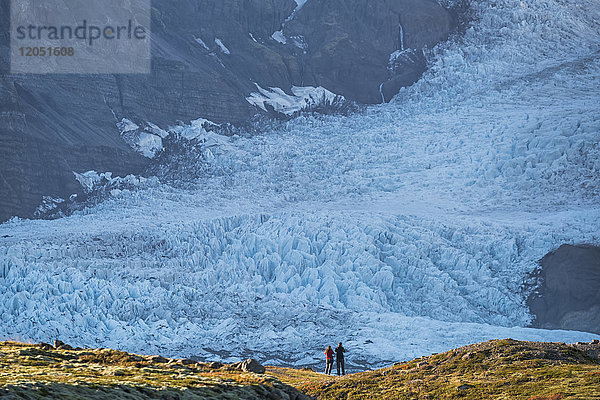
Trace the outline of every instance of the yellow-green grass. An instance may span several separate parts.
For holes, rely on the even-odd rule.
[[[600,366],[599,361],[574,346],[556,343],[520,342],[508,339],[487,342],[395,365],[388,368],[339,377],[320,374],[314,372],[270,367],[268,373],[318,399],[529,399],[535,400],[572,399],[600,399]]]
[[[260,375],[183,360],[155,358],[106,349],[86,350],[56,350],[49,346],[33,345],[10,342],[0,343],[0,399],[155,399],[301,399],[306,398],[292,386],[309,395],[322,399],[521,399],[541,400],[572,399],[600,400],[600,364],[598,358],[599,345],[569,345],[558,343],[522,342],[506,339],[471,345],[444,353],[396,364],[387,368],[339,377],[326,375],[307,369],[268,367],[266,374]]]
[[[95,350],[58,350],[38,345],[33,345],[11,342],[0,343],[0,398],[5,399],[39,398],[72,399],[227,399],[287,398],[301,396],[299,392],[269,376],[211,367],[207,364],[196,363],[188,364],[188,360],[170,360],[136,355],[109,349]]]

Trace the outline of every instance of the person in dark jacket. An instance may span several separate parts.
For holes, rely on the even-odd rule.
[[[337,371],[338,377],[340,374],[340,367],[341,369],[341,375],[345,375],[344,354],[345,350],[346,351],[342,345],[341,341],[336,349],[335,348],[336,358]]]
[[[326,367],[325,374],[331,375],[331,372],[333,364],[333,357],[334,353],[331,347],[332,346],[327,346],[327,348],[325,352],[326,358]]]

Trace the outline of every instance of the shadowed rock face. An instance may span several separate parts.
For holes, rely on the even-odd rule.
[[[540,285],[537,293],[532,294],[528,300],[528,304],[535,319],[531,326],[549,329],[560,329],[586,331],[600,334],[600,247],[584,245],[575,246],[563,245],[556,250],[546,255],[541,261],[541,269],[539,277]]]
[[[422,48],[446,39],[456,23],[452,15],[432,0],[310,0],[289,19],[297,5],[293,0],[184,0],[175,2],[152,2],[152,58],[151,75],[9,75],[8,31],[0,32],[0,222],[14,215],[29,217],[45,195],[66,198],[81,190],[72,173],[90,170],[112,171],[115,176],[143,172],[148,160],[131,149],[121,138],[115,123],[125,117],[141,125],[149,121],[163,128],[201,117],[220,123],[242,124],[261,111],[245,99],[256,90],[255,82],[263,87],[278,87],[289,93],[292,86],[321,86],[348,99],[362,103],[378,103],[384,97],[387,102],[402,86],[413,84],[426,69]],[[0,26],[9,26],[9,1],[0,3]],[[390,53],[401,49],[401,41],[406,49],[413,49],[389,68]],[[276,41],[270,36],[280,29],[288,39],[286,45]],[[216,42],[217,37],[231,53],[223,52]],[[305,44],[298,47],[298,37]]]
[[[417,81],[425,70],[425,62],[421,50],[425,47],[431,48],[446,38],[457,22],[452,15],[433,1],[409,0],[355,0],[350,2],[343,0],[321,0],[307,3],[293,20],[285,26],[284,31],[290,37],[299,36],[304,38],[308,48],[308,53],[305,58],[303,82],[308,85],[322,85],[335,92],[362,103],[378,103],[382,101],[380,85],[384,91],[385,101],[389,101],[402,86],[408,86]],[[392,69],[388,66],[390,56],[395,50],[411,50],[422,56],[406,60]]]

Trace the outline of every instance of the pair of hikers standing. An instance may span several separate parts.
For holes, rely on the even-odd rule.
[[[345,375],[344,354],[345,350],[342,345],[341,341],[338,346],[335,350],[336,357],[337,371],[338,377],[340,374],[341,369],[341,375]],[[325,374],[330,375],[332,370],[333,362],[333,358],[334,352],[330,346],[328,346],[325,352],[326,358],[326,369]]]

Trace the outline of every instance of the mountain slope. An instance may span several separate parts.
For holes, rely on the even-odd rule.
[[[179,399],[289,399],[293,400],[354,398],[359,399],[456,399],[499,399],[507,397],[535,400],[552,400],[570,398],[591,400],[600,398],[600,375],[599,342],[573,344],[533,342],[521,342],[510,339],[505,339],[470,345],[443,353],[395,364],[382,369],[352,374],[341,377],[325,375],[308,369],[295,369],[276,367],[263,367],[249,362],[256,374],[238,365],[203,364],[187,359],[181,360],[131,354],[109,349],[56,349],[47,344],[35,345],[10,342],[0,343],[0,397],[5,398],[68,398],[105,399],[111,398],[136,399],[168,398]]]
[[[309,32],[300,27],[294,31],[294,36],[304,38],[311,45],[302,49],[292,43],[282,44],[271,38],[298,5],[291,0],[253,1],[231,0],[185,0],[175,4],[157,2],[152,10],[152,65],[150,74],[96,75],[13,75],[9,73],[9,32],[0,32],[0,139],[0,222],[14,216],[31,217],[44,196],[66,199],[73,194],[82,194],[72,171],[80,173],[91,170],[110,171],[121,176],[142,173],[149,161],[129,147],[121,137],[117,125],[124,117],[145,128],[151,122],[164,129],[201,117],[218,123],[249,124],[255,114],[289,118],[268,107],[257,107],[246,99],[258,88],[276,88],[292,96],[292,87],[325,87],[350,101],[376,103],[381,101],[379,85],[388,75],[388,57],[396,48],[397,28],[379,31],[378,20],[392,14],[389,9],[407,9],[428,24],[406,27],[406,40],[419,51],[424,44],[432,45],[447,38],[454,27],[454,20],[449,12],[431,0],[416,3],[408,0],[376,1],[379,6],[369,13],[370,19],[363,19],[362,9],[347,9],[341,15],[333,2],[320,2],[320,10],[338,21],[337,35],[352,35],[354,41],[351,47],[339,43],[336,37],[321,35],[326,29],[315,21]],[[413,78],[402,82],[408,86],[425,71],[425,65],[408,62],[400,65]],[[363,67],[345,75],[336,72],[346,65],[362,65],[364,55],[368,55],[368,75]],[[0,4],[0,20],[9,27],[9,1]],[[335,48],[335,55],[324,62],[318,61],[323,48]],[[300,21],[307,21],[302,7],[293,16]],[[305,8],[310,11],[314,0],[310,0]],[[369,39],[376,36],[380,40],[372,44]],[[360,89],[354,84],[359,76],[361,83]],[[424,42],[418,39],[422,34],[429,38]],[[61,10],[46,10],[51,13]]]
[[[310,398],[292,387],[284,384],[271,377],[230,366],[224,367],[196,363],[189,359],[171,360],[158,356],[142,356],[109,349],[81,349],[75,350],[55,349],[46,344],[32,345],[3,341],[0,345],[0,397],[4,399],[30,398],[71,399],[174,399],[188,400],[199,399],[240,399],[309,400]]]
[[[382,369],[335,378],[319,374],[277,368],[269,369],[269,373],[319,399],[339,399],[343,398],[364,399],[460,399],[495,399],[512,398],[536,400],[555,400],[567,398],[582,399],[600,399],[600,365],[598,356],[599,344],[583,343],[568,345],[559,343],[520,342],[508,339],[470,345],[443,353],[421,358]]]

